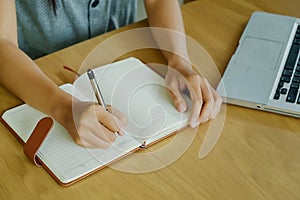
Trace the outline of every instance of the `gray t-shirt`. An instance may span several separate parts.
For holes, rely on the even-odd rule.
[[[79,42],[134,22],[135,18],[136,0],[56,0],[56,15],[47,0],[16,0],[18,32],[18,39],[19,47],[31,57],[34,59]]]

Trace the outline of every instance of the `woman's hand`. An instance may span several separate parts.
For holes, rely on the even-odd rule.
[[[187,89],[189,91],[192,101],[191,115],[190,116],[189,123],[191,127],[195,127],[202,123],[207,121],[216,117],[220,111],[222,99],[213,88],[205,78],[203,78],[198,74],[192,70],[190,63],[181,58],[177,58],[170,61],[168,70],[166,76],[166,84],[169,89],[171,98],[175,106],[178,111],[183,112],[187,109],[187,105],[185,101],[182,96],[182,92]]]
[[[176,55],[180,55],[184,57],[188,57],[187,47],[183,21],[179,5],[177,0],[166,0],[162,1],[158,0],[145,0],[145,6],[148,16],[148,20],[150,27],[164,28],[164,32],[152,30],[153,36],[159,48],[168,62],[169,67],[166,77],[166,83],[170,90],[170,94],[175,106],[179,111],[184,112],[187,106],[184,100],[183,100],[181,92],[187,88],[190,92],[193,103],[190,119],[190,125],[194,127],[203,122],[216,117],[220,110],[222,99],[211,86],[206,79],[203,78],[192,70],[191,66],[188,62]]]
[[[101,148],[105,149],[109,147],[111,143],[115,141],[117,134],[122,136],[123,134],[122,129],[126,124],[127,119],[123,114],[107,105],[108,111],[107,111],[101,106],[97,104],[89,102],[82,102],[78,100],[73,98],[72,106],[64,110],[66,118],[61,123],[66,129],[76,144],[89,148]]]

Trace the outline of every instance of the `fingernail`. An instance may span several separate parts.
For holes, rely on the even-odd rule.
[[[116,133],[120,136],[123,136],[125,134],[121,131],[119,131]]]
[[[184,112],[186,108],[185,104],[181,103],[180,106],[180,112]]]
[[[119,133],[120,136],[122,136],[126,133],[125,132],[124,128],[121,128],[118,133]]]
[[[207,117],[203,119],[202,122],[206,122],[210,119]]]
[[[196,120],[192,120],[190,124],[191,127],[193,128],[197,127],[200,123],[200,122]]]

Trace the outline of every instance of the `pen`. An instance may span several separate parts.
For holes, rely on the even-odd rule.
[[[104,101],[104,99],[102,95],[99,87],[96,81],[95,76],[92,70],[90,69],[88,69],[87,72],[87,74],[89,78],[93,89],[98,103],[100,105],[102,105],[105,110],[108,111],[108,110]],[[123,135],[124,135],[121,130],[116,132],[117,134],[122,136]]]
[[[97,100],[98,104],[102,105],[105,110],[107,111],[107,109],[102,95],[99,87],[96,81],[95,76],[92,70],[90,69],[88,69],[87,72],[87,74],[89,78],[93,89]]]

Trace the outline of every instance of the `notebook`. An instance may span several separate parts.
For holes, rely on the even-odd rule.
[[[300,19],[293,17],[261,12],[254,12],[247,24],[239,41],[238,47],[232,56],[220,82],[217,88],[218,93],[224,98],[224,102],[236,105],[258,109],[296,117],[300,117],[300,97],[299,93],[300,75],[300,60],[299,56],[300,42]]]
[[[166,87],[164,79],[136,58],[130,58],[100,67],[95,68],[94,72],[106,103],[111,105],[123,113],[128,116],[128,123],[124,131],[125,136],[118,136],[115,142],[107,149],[88,149],[75,144],[69,135],[61,125],[56,122],[39,149],[37,155],[42,164],[58,183],[65,186],[73,183],[99,170],[113,162],[141,148],[144,148],[165,138],[188,125],[188,118],[190,111],[183,113],[179,113],[173,106]],[[38,121],[46,115],[25,104],[22,105],[8,110],[2,116],[3,123],[7,125],[13,133],[17,135],[23,142],[27,141]],[[61,86],[61,89],[75,96],[83,101],[91,101],[96,102],[95,96],[86,73],[78,78],[73,84],[66,84]],[[191,100],[185,96],[189,109],[191,106]]]

